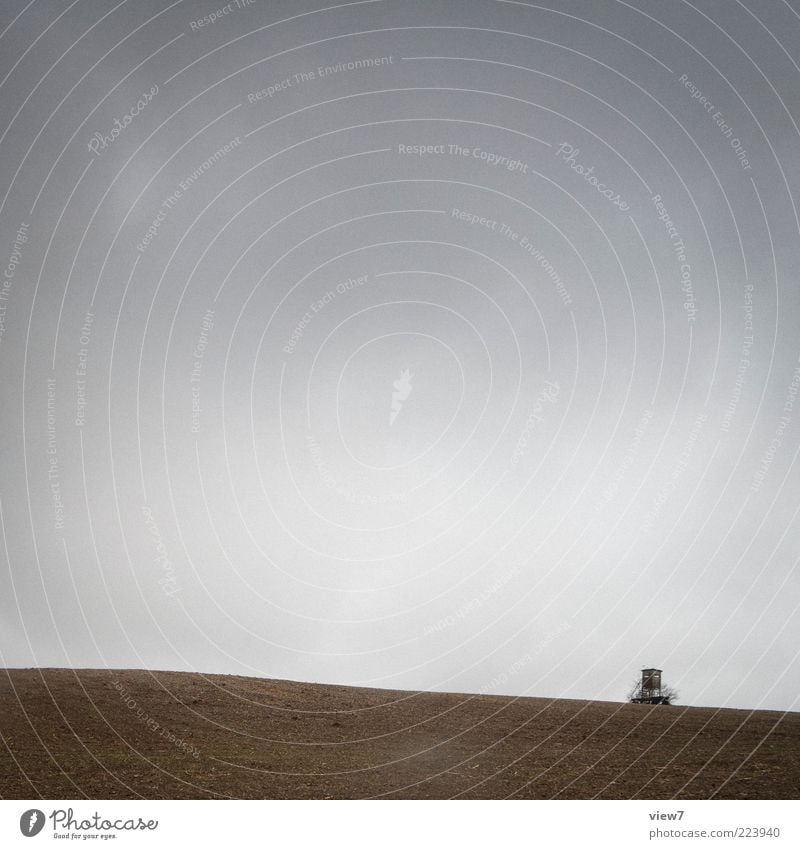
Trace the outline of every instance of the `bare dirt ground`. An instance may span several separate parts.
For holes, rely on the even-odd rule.
[[[0,671],[0,798],[623,798],[797,798],[800,791],[800,713],[665,706],[654,707],[604,702],[376,690],[228,676],[168,672],[39,669]]]

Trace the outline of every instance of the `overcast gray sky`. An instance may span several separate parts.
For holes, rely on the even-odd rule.
[[[798,709],[799,680],[800,398],[798,155],[800,9],[791,2],[509,2],[498,0],[235,1],[43,1],[0,8],[0,255],[0,360],[2,367],[0,662],[8,666],[140,667],[229,673],[383,687],[621,700],[642,666],[657,666],[687,704]]]

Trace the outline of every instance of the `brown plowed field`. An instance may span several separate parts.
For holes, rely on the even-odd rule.
[[[376,690],[229,676],[169,672],[39,669],[0,671],[0,797],[7,798],[507,798],[797,798],[800,790],[800,714],[674,706],[653,707],[604,702]]]

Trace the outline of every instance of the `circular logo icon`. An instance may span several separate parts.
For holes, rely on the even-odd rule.
[[[45,815],[40,809],[31,809],[24,812],[20,818],[20,829],[23,835],[30,837],[36,836],[43,829],[45,822]]]

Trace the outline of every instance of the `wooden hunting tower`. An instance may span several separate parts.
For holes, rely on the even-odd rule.
[[[661,677],[662,669],[647,668],[642,670],[641,677],[641,681],[634,696],[631,700],[633,703],[646,704],[669,704],[669,696],[664,695],[662,689]]]

